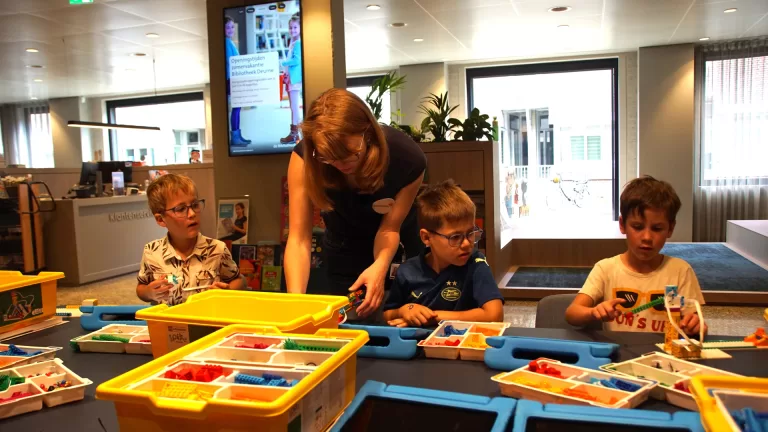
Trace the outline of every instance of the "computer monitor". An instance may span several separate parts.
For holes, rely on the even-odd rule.
[[[98,162],[98,169],[101,173],[103,183],[112,183],[112,172],[120,171],[124,173],[124,179],[125,183],[132,183],[132,162],[120,161],[105,161],[103,162]]]
[[[79,184],[82,185],[95,185],[98,173],[98,164],[91,162],[83,162],[82,164],[80,181]]]

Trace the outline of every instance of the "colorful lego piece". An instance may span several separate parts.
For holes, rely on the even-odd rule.
[[[29,392],[14,392],[11,397],[7,398],[0,398],[0,404],[8,403],[17,399],[19,399],[27,397],[34,395],[33,394]]]
[[[682,391],[688,393],[690,393],[690,391],[685,385],[683,382],[676,382],[673,387],[676,390]]]
[[[186,399],[196,391],[198,387],[196,384],[171,382],[172,383],[165,383],[162,389],[157,396],[168,398]]]
[[[624,313],[624,316],[628,317],[632,317],[633,315],[648,309],[664,304],[664,297],[659,297],[652,301],[636,307]]]
[[[472,329],[473,333],[479,333],[489,337],[498,336],[500,332],[499,329],[495,328],[476,326]]]
[[[237,348],[259,349],[265,349],[269,347],[270,345],[262,343],[255,343],[251,344],[245,343],[239,343],[235,344],[236,349]]]
[[[467,331],[467,329],[460,330],[455,328],[451,325],[450,324],[445,326],[444,325],[443,332],[444,336],[446,336],[446,337],[455,335],[458,336],[464,335]]]
[[[768,336],[767,336],[764,328],[757,328],[757,330],[752,334],[744,338],[744,342],[748,342],[753,344],[756,346],[768,346]]]
[[[308,351],[325,352],[337,352],[341,348],[335,347],[326,347],[316,346],[310,345],[300,344],[289,338],[284,340],[283,349],[288,350]]]
[[[258,385],[280,387],[292,387],[298,383],[298,380],[288,380],[278,375],[264,373],[261,377],[239,373],[235,377],[235,384]]]
[[[92,336],[92,340],[101,341],[120,342],[124,343],[128,343],[130,340],[129,338],[125,338],[111,335],[107,335],[105,334],[103,335],[98,335]]]
[[[0,351],[0,356],[14,356],[29,357],[37,355],[42,353],[44,351],[40,350],[31,352],[24,351],[13,344],[9,344],[7,350]]]
[[[539,363],[535,360],[530,362],[528,367],[529,371],[556,377],[559,378],[563,378],[561,371],[550,366],[548,364],[543,362]]]

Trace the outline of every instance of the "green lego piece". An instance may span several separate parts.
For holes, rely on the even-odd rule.
[[[632,314],[636,314],[647,309],[649,309],[656,306],[665,304],[664,303],[664,297],[659,297],[654,300],[645,304],[639,306],[632,309],[631,310]]]
[[[71,349],[76,352],[79,352],[80,350],[78,342],[74,340],[70,340],[69,344]]]
[[[108,341],[117,342],[128,343],[129,339],[127,338],[119,337],[111,335],[105,335],[107,334],[103,335],[96,335],[92,337],[92,340],[101,341]]]

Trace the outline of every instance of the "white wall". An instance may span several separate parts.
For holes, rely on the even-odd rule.
[[[81,166],[82,160],[81,132],[79,128],[72,128],[67,126],[68,121],[73,120],[80,120],[80,115],[79,98],[75,97],[53,99],[49,100],[51,129],[53,145],[54,167],[59,168],[75,168]]]
[[[439,95],[447,90],[446,70],[444,63],[430,63],[426,64],[410,65],[400,66],[399,71],[399,76],[406,76],[406,82],[404,90],[397,92],[396,97],[399,103],[392,107],[393,112],[399,107],[403,114],[402,124],[419,126],[425,115],[420,112],[419,107],[423,102],[423,98],[429,95],[430,93]]]
[[[678,45],[639,48],[639,97],[638,101],[639,121],[639,174],[652,176],[670,182],[682,201],[682,207],[677,216],[677,224],[671,241],[686,242],[692,241],[694,147],[694,44],[682,44]]]

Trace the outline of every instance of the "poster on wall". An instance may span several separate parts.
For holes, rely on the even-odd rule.
[[[217,238],[222,241],[231,249],[231,244],[244,244],[247,242],[249,198],[240,198],[238,199],[222,199],[218,201],[217,224]]]

